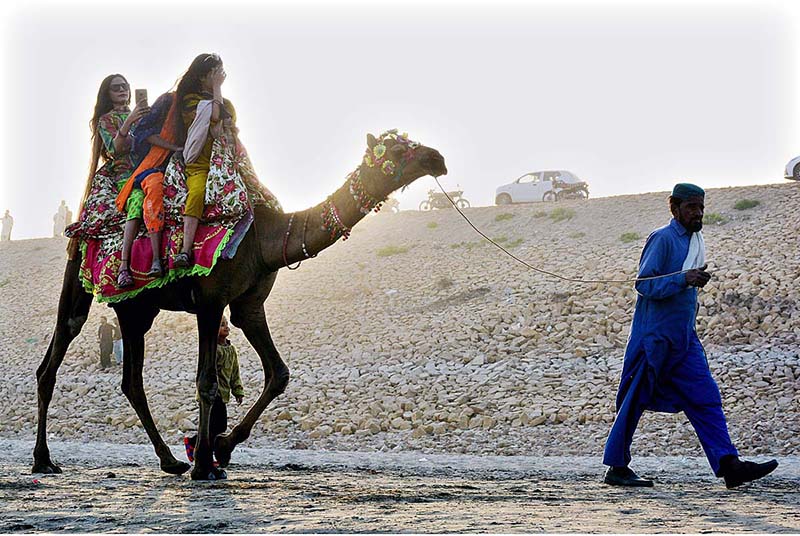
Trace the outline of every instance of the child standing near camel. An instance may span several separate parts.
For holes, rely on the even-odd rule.
[[[230,330],[227,318],[223,315],[219,328],[216,355],[216,365],[218,390],[211,409],[209,429],[212,445],[217,435],[224,433],[227,429],[227,405],[232,394],[239,405],[243,402],[244,391],[240,373],[237,350],[228,339]],[[187,457],[190,462],[194,462],[194,452],[197,436],[184,437],[184,441]]]

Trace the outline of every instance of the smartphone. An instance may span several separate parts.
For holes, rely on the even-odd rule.
[[[135,89],[135,102],[137,106],[147,106],[147,89]]]

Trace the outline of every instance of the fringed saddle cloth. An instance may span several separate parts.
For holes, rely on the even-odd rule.
[[[121,255],[125,214],[117,210],[114,203],[117,193],[116,178],[99,173],[95,177],[80,220],[67,228],[66,235],[78,239],[81,252],[80,278],[84,288],[95,295],[100,302],[117,302],[133,297],[146,288],[160,287],[181,277],[209,274],[219,258],[232,258],[253,220],[252,206],[263,205],[273,210],[282,211],[279,203],[273,194],[259,182],[242,144],[225,142],[224,137],[214,142],[209,175],[206,185],[204,214],[196,234],[193,246],[194,266],[182,269],[174,267],[173,258],[181,250],[183,235],[183,211],[188,191],[185,182],[184,165],[181,156],[173,155],[164,174],[163,194],[164,220],[161,258],[167,260],[164,277],[158,278],[146,277],[152,262],[152,249],[144,226],[134,242],[130,260],[130,268],[135,285],[120,290],[116,284]]]

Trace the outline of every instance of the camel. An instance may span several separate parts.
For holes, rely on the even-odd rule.
[[[438,151],[412,141],[392,130],[378,137],[367,135],[367,150],[362,162],[342,186],[322,203],[300,212],[282,213],[258,206],[254,207],[254,220],[232,260],[220,260],[208,276],[185,277],[160,288],[148,289],[132,298],[111,305],[118,317],[123,339],[124,357],[121,387],[152,443],[164,472],[179,475],[191,469],[192,480],[222,480],[234,448],[248,438],[253,427],[269,403],[286,390],[290,374],[271,338],[264,307],[280,268],[311,258],[343,237],[347,238],[350,229],[372,210],[377,210],[389,194],[426,175],[437,177],[447,173],[444,160]],[[143,387],[144,337],[161,309],[196,314],[199,337],[199,353],[196,380],[200,410],[194,467],[175,458],[155,426]],[[226,305],[230,307],[230,322],[242,331],[259,356],[264,370],[265,382],[260,394],[241,421],[229,433],[217,436],[212,449],[209,427],[210,410],[217,390],[215,360],[218,327]],[[81,332],[94,297],[84,290],[79,279],[80,258],[80,254],[68,256],[54,332],[47,351],[37,371],[38,395],[37,435],[32,473],[62,473],[61,469],[51,459],[46,436],[48,408],[52,398],[57,373],[70,343]],[[214,451],[220,467],[212,465]]]

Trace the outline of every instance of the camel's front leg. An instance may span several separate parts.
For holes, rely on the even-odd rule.
[[[62,362],[69,345],[80,332],[88,316],[93,296],[83,290],[79,277],[80,258],[68,261],[65,271],[59,304],[55,329],[45,356],[37,371],[38,409],[37,435],[34,453],[33,473],[62,473],[61,469],[51,461],[46,435],[48,410],[53,394],[57,372]]]
[[[191,474],[192,480],[215,480],[227,478],[226,472],[222,469],[213,466],[213,453],[209,427],[211,408],[218,391],[218,386],[216,368],[216,350],[219,328],[223,312],[223,307],[202,307],[197,314],[197,319],[199,339],[199,357],[196,381],[200,407],[197,439],[195,449],[195,464]]]
[[[176,459],[162,438],[155,424],[150,411],[143,384],[144,342],[144,335],[150,328],[154,319],[158,313],[158,308],[144,305],[138,301],[122,302],[116,307],[123,339],[123,367],[122,390],[139,418],[160,460],[160,467],[164,472],[177,475],[185,473],[191,468],[189,464]]]
[[[228,466],[234,447],[249,437],[253,427],[271,401],[284,392],[289,380],[289,369],[283,361],[272,340],[267,323],[262,300],[252,304],[244,309],[242,305],[231,303],[231,322],[242,329],[246,337],[261,358],[265,376],[265,385],[259,397],[239,424],[235,425],[229,434],[223,434],[217,437],[215,447],[217,459],[222,467]]]

